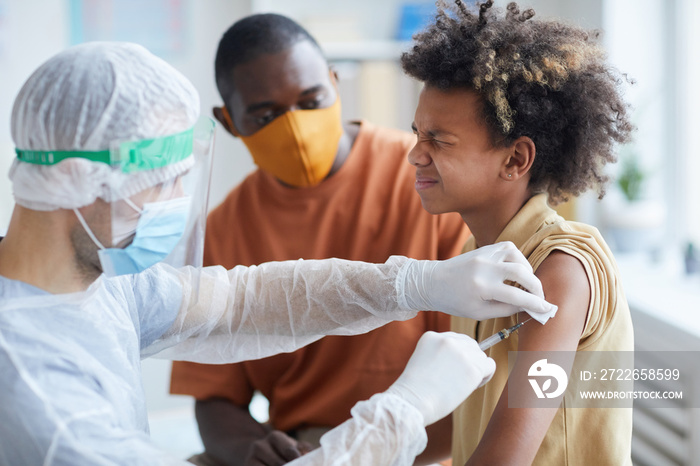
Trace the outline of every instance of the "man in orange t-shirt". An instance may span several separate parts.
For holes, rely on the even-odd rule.
[[[416,138],[404,132],[376,127],[365,121],[342,124],[336,80],[315,40],[301,26],[280,15],[253,15],[234,24],[221,39],[216,59],[216,79],[225,107],[213,109],[216,117],[229,132],[243,139],[259,169],[251,174],[208,216],[204,265],[245,266],[271,261],[333,257],[381,263],[393,254],[420,259],[445,259],[458,254],[469,233],[458,214],[435,216],[427,214],[414,190],[415,174],[406,157]],[[330,336],[292,353],[231,365],[213,366],[181,362],[173,363],[171,393],[195,396],[197,421],[206,452],[189,460],[198,464],[266,464],[291,460],[285,449],[303,451],[318,444],[319,435],[349,418],[352,405],[388,388],[402,372],[420,336],[427,330],[449,331],[449,316],[425,311],[410,321],[394,322],[361,336]],[[451,422],[448,417],[428,428],[429,445],[417,461],[427,463],[450,456]],[[270,425],[260,425],[247,410],[256,389],[270,400]]]

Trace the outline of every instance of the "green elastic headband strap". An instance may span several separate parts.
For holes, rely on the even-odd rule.
[[[193,128],[172,135],[146,140],[132,141],[121,143],[117,151],[104,150],[100,151],[37,151],[16,149],[17,157],[24,162],[41,165],[51,165],[56,164],[68,158],[81,158],[96,162],[102,162],[119,168],[126,173],[155,169],[181,161],[193,153]]]

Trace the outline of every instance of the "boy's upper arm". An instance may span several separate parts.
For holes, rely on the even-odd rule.
[[[584,268],[580,261],[574,257],[561,251],[554,251],[544,260],[535,273],[542,283],[546,300],[560,307],[558,313],[545,325],[540,325],[533,321],[522,327],[519,331],[518,351],[575,351],[578,346],[579,340],[583,332],[591,297],[591,288]],[[521,319],[527,319],[528,315],[522,314]]]
[[[559,251],[553,251],[542,263],[536,273],[542,284],[546,300],[560,307],[558,313],[543,326],[532,320],[518,331],[518,351],[575,351],[584,328],[591,297],[591,288],[583,265],[575,257]],[[508,386],[506,385],[477,449],[467,464],[531,464],[548,429],[557,410],[544,408],[522,409],[508,408]],[[527,378],[528,368],[516,362],[507,383],[516,383],[520,386],[528,386]],[[523,313],[520,317],[520,321],[527,320],[529,316]]]

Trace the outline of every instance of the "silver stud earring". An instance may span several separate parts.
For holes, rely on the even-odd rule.
[[[507,178],[511,178],[512,176],[513,175],[509,173],[507,176],[509,177]]]

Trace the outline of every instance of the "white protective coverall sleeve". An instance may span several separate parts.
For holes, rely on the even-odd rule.
[[[506,316],[523,309],[532,315],[543,314],[553,315],[557,308],[544,301],[541,285],[526,260],[512,243],[498,243],[443,261],[418,261],[400,256],[392,256],[383,265],[337,259],[275,262],[249,267],[236,267],[228,271],[219,267],[200,269],[190,267],[175,271],[182,285],[182,304],[175,322],[165,334],[142,352],[143,357],[160,353],[159,357],[207,363],[224,363],[261,358],[282,352],[293,351],[326,335],[350,335],[364,333],[392,321],[413,318],[418,310],[433,310],[470,318]],[[505,284],[506,280],[523,285],[533,293]]]
[[[417,455],[423,451],[427,444],[427,437],[422,414],[412,405],[398,396],[391,393],[380,393],[372,396],[369,400],[358,402],[351,410],[351,418],[325,434],[321,439],[321,447],[288,464],[296,466],[327,466],[334,465],[357,466],[370,465],[393,466],[407,466],[413,464]]]
[[[363,333],[395,320],[405,320],[414,317],[418,311],[399,306],[396,280],[400,269],[409,259],[395,255],[382,265],[334,259],[319,261],[291,261],[266,263],[259,266],[236,267],[228,271],[221,267],[169,269],[179,277],[182,287],[182,307],[173,325],[164,335],[142,351],[142,358],[153,354],[160,358],[184,360],[207,363],[227,363],[260,358],[279,353],[293,351],[326,335],[349,335]]]

